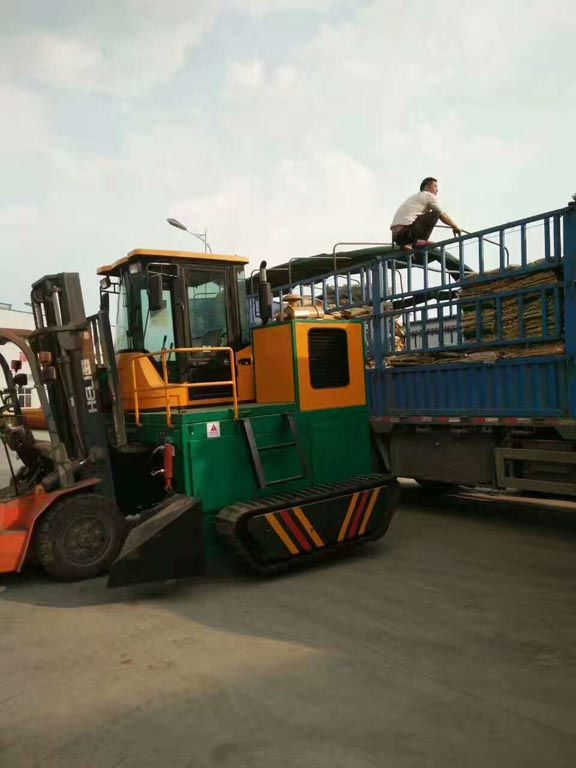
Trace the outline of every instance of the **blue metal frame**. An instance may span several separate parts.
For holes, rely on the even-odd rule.
[[[561,209],[438,243],[432,248],[409,252],[396,251],[380,259],[372,266],[374,343],[374,357],[378,368],[385,368],[387,356],[412,354],[416,351],[441,352],[449,346],[451,352],[558,341],[562,338],[563,284],[514,289],[496,294],[485,294],[474,297],[460,297],[463,288],[491,283],[506,277],[517,278],[543,271],[560,270],[563,262],[563,248],[561,226],[570,209]],[[539,301],[542,333],[537,335],[526,334],[525,309],[530,300]],[[518,304],[519,330],[510,338],[503,323],[504,307],[512,301]],[[445,344],[442,328],[445,318],[457,316],[457,344]],[[544,234],[544,251],[528,248],[527,229],[541,226]],[[405,350],[396,349],[394,323],[398,318],[407,329]],[[493,244],[494,234],[497,240],[498,268],[487,269],[486,243]],[[428,322],[436,322],[440,327],[437,344],[429,345],[425,330]],[[415,323],[422,327],[422,343],[416,349],[412,346],[410,329]],[[458,269],[447,267],[446,258],[450,245],[458,248]],[[494,313],[494,333],[484,333],[484,313],[491,308]],[[518,233],[517,265],[510,262],[510,235]],[[472,334],[465,331],[464,317],[474,311],[475,321]],[[421,286],[416,288],[414,270],[419,270]],[[404,269],[407,277],[401,284],[401,291],[397,289]],[[474,266],[470,269],[470,257],[464,257],[471,249]],[[512,273],[508,271],[508,266],[516,266]]]
[[[576,417],[576,200],[568,208],[564,217],[564,328],[566,367],[569,411],[571,416]]]
[[[275,305],[281,308],[284,297],[289,294],[299,293],[302,297],[312,301],[322,297],[325,311],[330,313],[346,309],[371,305],[373,291],[372,286],[372,274],[369,262],[362,264],[358,264],[348,269],[343,268],[336,270],[332,270],[318,277],[302,280],[289,282],[273,290],[273,298]],[[247,296],[251,322],[257,325],[259,318],[258,297],[256,293],[252,293]],[[355,292],[360,294],[359,301],[351,302],[348,298]],[[335,299],[328,304],[326,297],[330,293]],[[348,297],[343,302],[344,296]]]
[[[576,418],[576,202],[570,206],[440,242],[432,248],[415,251],[391,251],[371,261],[348,269],[332,270],[317,278],[284,285],[275,292],[280,308],[283,295],[295,292],[313,299],[321,293],[326,300],[330,288],[335,300],[324,310],[330,312],[356,306],[372,306],[374,315],[365,318],[368,353],[374,357],[375,368],[367,372],[372,410],[379,415],[510,416]],[[452,351],[477,351],[561,341],[565,341],[565,354],[499,359],[493,364],[461,362],[386,368],[387,356]],[[467,298],[460,295],[463,288],[490,283],[509,276],[514,278],[552,270],[563,276],[558,284],[519,288]],[[538,301],[542,332],[532,336],[527,333],[525,310],[531,299]],[[518,331],[511,339],[503,317],[505,304],[514,301],[518,307]],[[406,331],[406,350],[396,350],[394,324],[399,318]],[[483,330],[484,312],[489,307],[495,312],[490,335]],[[342,302],[344,291],[351,298],[354,285],[361,301]],[[449,340],[444,328],[449,320],[457,341]],[[463,319],[473,313],[472,334]]]
[[[525,358],[502,359],[493,365],[478,363],[460,363],[402,367],[367,371],[369,398],[372,412],[379,416],[426,416],[564,418],[568,415],[567,401],[568,387],[565,360],[562,355]]]

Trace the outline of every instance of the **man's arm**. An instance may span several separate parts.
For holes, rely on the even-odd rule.
[[[461,236],[462,232],[458,225],[444,212],[439,214],[439,217],[441,221],[452,229],[454,236]]]

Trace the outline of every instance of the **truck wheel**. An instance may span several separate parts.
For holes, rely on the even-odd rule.
[[[114,503],[106,497],[95,494],[77,494],[64,499],[49,509],[39,522],[36,532],[35,547],[38,560],[47,572],[58,579],[72,581],[96,577],[106,571],[117,555],[124,541],[127,531],[126,523]]]

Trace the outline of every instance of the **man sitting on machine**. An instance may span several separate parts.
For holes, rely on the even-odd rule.
[[[427,177],[422,181],[419,192],[411,196],[398,208],[391,225],[393,242],[405,250],[432,245],[429,238],[434,228],[439,220],[452,229],[454,236],[460,236],[461,230],[449,216],[442,211],[437,199],[438,185],[437,180],[432,177]]]

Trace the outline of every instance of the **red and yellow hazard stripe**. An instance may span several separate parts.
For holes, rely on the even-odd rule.
[[[291,555],[296,555],[323,548],[325,543],[302,508],[298,506],[293,508],[267,513],[264,517]],[[342,524],[337,537],[338,542],[361,536],[365,533],[380,493],[381,487],[353,494],[351,498]]]
[[[381,490],[381,488],[377,488],[372,491],[370,500],[368,504],[364,518],[360,526],[358,534],[360,536],[364,534],[371,517],[375,505]]]
[[[323,541],[308,518],[300,507],[294,507],[293,511],[310,538],[319,549],[325,545]]]
[[[357,505],[358,499],[360,495],[359,493],[355,493],[352,497],[347,510],[345,517],[338,535],[338,542],[341,542],[345,538],[351,518]]]
[[[364,534],[368,525],[381,489],[377,488],[372,490],[354,494],[351,499],[343,522],[338,535],[338,542],[341,542],[345,539],[350,539]]]
[[[310,552],[313,548],[313,544],[317,549],[325,546],[324,542],[300,506],[275,513],[266,513],[265,518],[292,556],[304,552]],[[301,528],[296,524],[296,519],[300,522]]]
[[[271,527],[292,555],[300,554],[298,548],[293,542],[289,535],[285,531],[280,522],[273,512],[265,514],[265,518]]]

